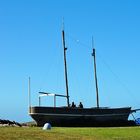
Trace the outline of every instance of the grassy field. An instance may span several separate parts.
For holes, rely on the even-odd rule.
[[[116,128],[57,128],[55,127],[50,130],[42,130],[42,128],[36,127],[23,127],[19,128],[15,127],[0,127],[0,140],[140,140],[140,127],[134,127]]]

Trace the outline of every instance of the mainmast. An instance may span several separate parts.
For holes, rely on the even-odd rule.
[[[96,61],[95,48],[94,49],[93,47],[92,57],[93,55],[94,67],[94,74],[95,80],[96,92],[96,96],[97,108],[99,108],[99,100],[98,87],[97,75],[96,70]],[[92,41],[92,46],[94,47],[93,44],[93,38]]]
[[[69,97],[68,84],[67,70],[67,66],[66,55],[66,51],[67,49],[65,45],[65,33],[63,28],[62,31],[62,39],[64,52],[64,65],[65,75],[66,89],[67,103],[68,108],[70,106],[69,101]]]

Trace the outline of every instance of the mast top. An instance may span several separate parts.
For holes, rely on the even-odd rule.
[[[92,35],[92,48],[94,48],[94,39]]]
[[[94,43],[94,39],[92,35],[92,50],[93,48],[92,56],[95,56],[95,50]]]
[[[62,31],[64,31],[64,16],[62,19]]]
[[[92,56],[95,56],[95,48],[93,48]]]

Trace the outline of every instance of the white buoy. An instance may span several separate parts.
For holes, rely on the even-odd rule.
[[[51,124],[49,123],[45,123],[43,127],[43,130],[51,130]]]

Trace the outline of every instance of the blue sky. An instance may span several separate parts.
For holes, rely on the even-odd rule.
[[[92,36],[94,37],[97,59],[97,67],[99,87],[100,106],[117,107],[131,106],[134,108],[140,108],[139,100],[140,96],[140,91],[139,87],[140,79],[140,67],[139,63],[140,57],[140,4],[139,0],[89,0],[27,0],[21,1],[15,0],[11,1],[6,0],[4,1],[0,1],[0,79],[0,118],[13,120],[21,122],[30,121],[31,119],[28,115],[28,77],[31,76],[31,95],[32,105],[38,105],[38,91],[44,91],[65,94],[65,87],[63,61],[62,39],[61,35],[62,23],[63,16],[65,22],[66,44],[68,48],[67,54],[68,72],[69,84],[70,102],[74,101],[77,105],[81,100],[86,108],[96,106],[95,93],[95,87],[93,71],[93,60],[91,55],[92,49],[91,40]],[[53,98],[46,98],[42,99],[42,105],[52,105]],[[65,100],[58,99],[57,105],[60,106],[66,104]],[[140,116],[136,113],[136,117]]]

